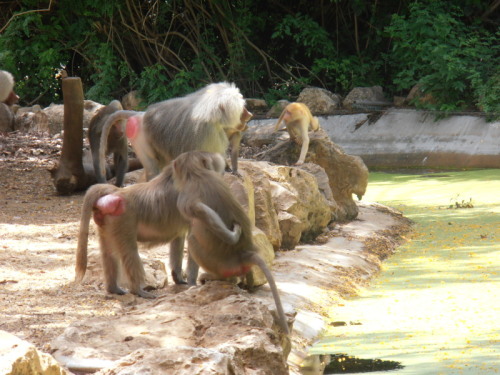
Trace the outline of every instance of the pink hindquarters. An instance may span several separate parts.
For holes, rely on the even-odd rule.
[[[104,219],[106,215],[117,216],[122,215],[125,211],[125,200],[120,196],[112,194],[108,194],[98,199],[93,208],[93,214],[94,220],[98,226],[102,226],[104,223]]]

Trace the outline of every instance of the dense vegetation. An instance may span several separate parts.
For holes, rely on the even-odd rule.
[[[181,95],[212,81],[228,80],[236,83],[247,97],[263,97],[271,101],[278,98],[294,99],[304,86],[317,86],[344,95],[354,86],[382,85],[388,97],[406,94],[417,82],[424,92],[432,95],[433,100],[414,104],[444,111],[479,109],[491,113],[500,113],[500,64],[499,21],[500,1],[496,0],[421,0],[378,1],[374,0],[144,0],[94,0],[82,1],[60,0],[19,0],[0,3],[0,68],[12,71],[18,82],[17,89],[25,103],[60,101],[59,84],[55,76],[62,67],[71,75],[83,78],[86,97],[104,103],[137,88],[147,103]]]

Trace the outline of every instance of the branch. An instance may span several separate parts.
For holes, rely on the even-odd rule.
[[[52,11],[51,10],[51,8],[53,0],[50,0],[49,3],[48,8],[44,9],[31,10],[14,14],[0,30],[0,34],[4,31],[15,17],[31,13]]]
[[[496,9],[496,8],[500,6],[500,0],[496,0],[492,2],[488,8],[483,14],[481,17],[484,20],[486,20],[490,14],[494,12]]]

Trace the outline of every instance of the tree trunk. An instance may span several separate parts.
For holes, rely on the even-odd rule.
[[[77,77],[70,77],[62,79],[62,88],[64,104],[64,131],[62,153],[57,167],[51,171],[54,184],[58,193],[64,195],[70,194],[76,191],[84,190],[91,185],[89,177],[84,170],[82,161],[83,151],[83,91],[81,79]]]

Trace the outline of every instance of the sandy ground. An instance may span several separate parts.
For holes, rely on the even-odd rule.
[[[80,207],[83,195],[63,196],[56,195],[48,170],[59,157],[61,148],[61,140],[31,135],[12,133],[0,136],[0,328],[35,344],[38,348],[47,349],[47,343],[62,332],[65,327],[73,321],[92,316],[112,314],[118,306],[116,301],[87,288],[72,285],[74,261],[75,241],[77,236]]]
[[[73,322],[96,316],[108,316],[117,314],[126,302],[105,295],[102,284],[74,285],[74,256],[83,193],[70,196],[57,196],[48,171],[60,157],[61,139],[43,136],[12,133],[0,135],[0,328],[32,343],[42,350],[50,352],[50,341],[61,334],[65,328]],[[404,232],[410,227],[401,217],[383,207],[365,205],[361,207],[359,219],[347,224],[334,226],[330,235],[313,245],[300,246],[294,251],[280,254],[277,258],[274,269],[285,302],[299,309],[296,322],[296,329],[305,344],[322,330],[321,324],[312,330],[307,313],[313,311],[318,317],[325,316],[324,310],[339,298],[352,294],[378,272],[380,260],[391,254]],[[166,254],[159,249],[157,253],[147,255],[164,260]],[[91,228],[90,239],[95,242],[95,234]],[[331,255],[331,247],[339,250]]]

